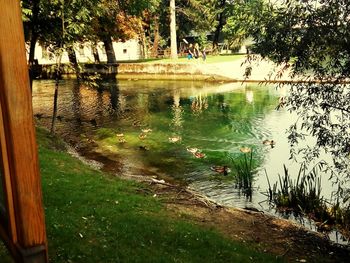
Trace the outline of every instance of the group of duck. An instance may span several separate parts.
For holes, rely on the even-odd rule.
[[[138,138],[142,140],[146,138],[147,137],[147,133],[151,132],[153,130],[149,128],[145,129],[140,130],[143,131],[139,134]],[[118,139],[119,143],[126,143],[125,135],[123,133],[120,133],[116,134],[116,136]]]
[[[194,156],[194,157],[199,159],[206,158],[206,154],[200,151],[200,149],[192,147],[187,147],[186,150]],[[230,168],[228,166],[224,165],[225,166],[211,166],[210,169],[215,172],[220,174],[227,175],[231,172]],[[140,130],[143,131],[139,134],[138,138],[142,140],[146,138],[148,133],[152,132],[152,129],[148,128]],[[173,136],[168,138],[169,142],[174,143],[180,142],[182,140],[181,136]],[[271,146],[271,148],[274,148],[275,144],[275,140],[264,140],[262,143],[265,145]],[[116,134],[116,136],[121,144],[126,142],[126,141],[123,133]],[[243,147],[239,150],[243,153],[249,153],[253,150],[252,149],[248,147]],[[149,149],[145,146],[140,146],[139,148],[144,150]]]

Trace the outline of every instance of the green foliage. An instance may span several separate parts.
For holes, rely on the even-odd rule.
[[[349,63],[350,54],[348,48],[349,31],[347,30],[349,23],[347,17],[350,6],[349,2],[345,0],[337,1],[331,0],[327,0],[322,4],[317,4],[316,1],[283,1],[285,4],[278,7],[269,6],[270,17],[265,17],[262,26],[255,29],[253,33],[256,41],[255,51],[264,56],[268,57],[277,62],[291,63],[294,73],[311,73],[317,78],[327,80],[342,79],[349,75]]]
[[[257,21],[258,21],[257,17],[267,16],[267,13],[265,13],[265,1],[261,0],[251,0],[247,1],[236,1],[231,5],[229,7],[230,11],[228,16],[226,20],[226,23],[223,27],[223,36],[224,40],[228,45],[232,49],[236,49],[240,48],[245,39],[246,39],[250,36],[250,32],[255,29]]]
[[[334,165],[330,162],[330,171],[334,180],[338,182],[344,182],[344,178],[350,178],[349,170],[350,164],[349,154],[350,148],[350,136],[348,132],[350,125],[349,86],[343,82],[348,80],[350,71],[350,51],[349,47],[350,31],[348,30],[350,23],[348,16],[350,8],[350,2],[345,0],[306,1],[286,0],[277,6],[267,5],[267,11],[271,15],[259,17],[262,25],[251,32],[255,40],[254,51],[272,60],[290,70],[291,77],[296,77],[304,81],[291,84],[287,107],[298,114],[299,118],[296,124],[291,127],[289,139],[291,144],[295,146],[292,151],[292,157],[301,156],[310,163],[313,159],[318,159],[321,153],[325,152],[333,157]],[[308,134],[315,138],[315,143],[308,146],[297,147],[299,142],[304,141]],[[339,192],[346,200],[349,193],[347,186],[343,185]]]

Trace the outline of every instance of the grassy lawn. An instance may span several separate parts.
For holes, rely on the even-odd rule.
[[[214,56],[212,55],[208,55],[207,58],[206,62],[203,62],[202,58],[189,60],[185,57],[178,58],[178,59],[173,61],[172,59],[168,58],[153,59],[149,59],[130,61],[120,61],[120,63],[154,63],[152,64],[161,63],[207,63],[209,64],[214,63],[231,62],[242,58],[246,55],[218,55]]]
[[[226,239],[216,231],[193,224],[187,216],[175,218],[169,214],[161,202],[148,193],[146,185],[112,177],[90,168],[61,150],[57,150],[58,140],[52,140],[45,130],[37,130],[39,149],[49,249],[50,262],[177,262],[276,262],[275,257],[257,252],[246,244],[242,244]],[[9,262],[5,249],[0,246],[0,252],[1,262]]]

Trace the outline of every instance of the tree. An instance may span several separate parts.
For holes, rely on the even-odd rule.
[[[171,58],[173,59],[177,59],[177,46],[176,27],[176,19],[175,4],[175,0],[170,0],[170,27],[171,45]]]
[[[224,41],[230,49],[239,49],[245,40],[250,37],[250,31],[260,25],[256,25],[255,22],[259,23],[259,21],[255,18],[264,15],[265,1],[263,0],[236,0],[235,2],[227,7],[227,16],[226,23],[222,29],[222,34]]]
[[[101,40],[104,44],[107,56],[107,63],[116,63],[116,59],[112,43],[113,40],[124,41],[141,35],[141,42],[143,42],[142,38],[143,28],[141,16],[142,16],[144,10],[157,0],[116,0],[110,1],[104,0],[100,0],[97,6],[96,11],[91,23],[92,27],[89,37],[93,42],[97,42],[97,40]]]
[[[293,148],[291,154],[295,157],[298,152],[302,153],[305,159],[309,162],[319,157],[322,150],[330,154],[333,158],[332,176],[340,183],[350,179],[350,161],[349,157],[350,149],[350,90],[347,84],[350,74],[350,19],[349,15],[350,4],[348,0],[299,1],[295,0],[286,0],[279,6],[268,5],[266,10],[269,16],[259,16],[262,26],[256,28],[251,32],[256,42],[254,51],[291,70],[291,76],[300,78],[305,82],[292,83],[288,103],[290,110],[297,112],[299,118],[297,123],[291,127],[289,139],[292,146],[297,146],[306,136],[311,135],[315,138],[315,144],[306,147]],[[349,188],[343,188],[340,193],[344,196],[349,195]]]
[[[227,5],[226,0],[220,0],[216,5],[218,11],[217,13],[217,17],[216,19],[217,21],[214,33],[213,40],[213,50],[216,51],[218,50],[218,45],[220,41],[220,36],[223,28],[226,23],[226,14],[227,12],[226,3]]]

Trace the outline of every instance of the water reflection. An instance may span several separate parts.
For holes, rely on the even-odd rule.
[[[184,180],[192,187],[224,205],[243,207],[254,207],[273,212],[265,201],[267,197],[261,193],[268,189],[264,169],[268,172],[271,182],[278,181],[278,173],[282,173],[284,163],[293,170],[297,170],[298,166],[293,165],[289,159],[289,146],[287,140],[286,130],[296,118],[284,109],[275,110],[280,97],[286,95],[286,90],[277,90],[272,86],[242,86],[238,84],[226,84],[222,85],[196,82],[126,81],[109,81],[104,84],[106,89],[101,91],[78,85],[73,81],[66,80],[61,82],[58,115],[63,117],[56,130],[65,136],[80,138],[81,134],[98,142],[94,150],[111,162],[117,162],[123,174],[142,173]],[[211,165],[226,165],[232,168],[232,159],[242,157],[241,147],[253,148],[254,158],[258,166],[251,196],[242,198],[242,193],[236,186],[231,176],[224,177],[210,170]],[[33,88],[33,106],[35,113],[50,117],[54,83],[49,81],[35,81]],[[324,195],[328,195],[334,190],[326,178],[323,182]],[[197,158],[186,149],[196,147],[206,158]],[[276,140],[275,148],[267,147],[261,142],[267,139]],[[43,125],[47,125],[47,118],[41,118],[38,122]],[[169,139],[177,136],[182,139],[172,143]],[[117,134],[123,134],[123,142],[118,141]],[[143,138],[139,137],[147,129],[151,130]]]
[[[246,99],[248,103],[253,103],[254,99],[254,92],[251,90],[247,90],[246,93]]]
[[[183,120],[182,119],[182,114],[183,110],[181,105],[180,104],[180,91],[175,89],[173,97],[174,102],[172,107],[173,117],[172,122],[172,126],[177,130],[181,129],[182,127]]]

